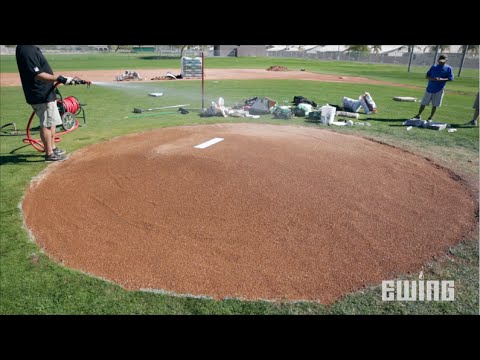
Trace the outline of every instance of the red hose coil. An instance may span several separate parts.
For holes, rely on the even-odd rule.
[[[62,100],[57,100],[57,104],[59,104],[64,110],[64,112],[69,112],[75,115],[82,109],[79,102],[76,98],[72,96],[68,96]],[[35,111],[33,111],[29,119],[26,131],[28,137],[21,140],[25,143],[28,143],[35,148],[38,152],[44,152],[45,150],[44,146],[40,139],[34,139],[31,137],[30,130],[31,123],[35,115]],[[78,128],[79,124],[78,120],[75,119],[75,125],[70,129],[56,134],[54,141],[59,143],[60,139],[60,135],[68,133]],[[59,84],[58,82],[54,84],[55,89]]]
[[[75,113],[80,109],[80,105],[78,101],[75,97],[71,96],[68,96],[62,100],[58,100],[58,102],[65,110],[65,112],[69,112],[73,114],[77,114]]]

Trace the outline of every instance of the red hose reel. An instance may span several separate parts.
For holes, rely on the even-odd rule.
[[[57,105],[62,121],[62,126],[64,131],[55,134],[55,142],[59,142],[61,140],[60,136],[73,131],[78,128],[80,124],[77,118],[83,118],[85,126],[86,124],[86,120],[84,108],[85,104],[80,104],[79,100],[74,96],[70,96],[63,98],[57,88],[60,83],[58,82],[54,84],[54,88],[57,95]],[[32,121],[35,116],[35,111],[33,111],[28,122],[26,132],[27,137],[21,140],[25,143],[27,143],[34,147],[38,152],[45,152],[45,147],[40,139],[33,139],[31,136],[30,129]],[[77,83],[89,85],[91,83],[78,79]]]

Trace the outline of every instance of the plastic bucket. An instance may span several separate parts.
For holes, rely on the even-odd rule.
[[[335,116],[336,112],[336,108],[331,106],[327,106],[322,106],[321,109],[321,117],[320,121],[321,123],[329,125],[333,123],[334,121]]]

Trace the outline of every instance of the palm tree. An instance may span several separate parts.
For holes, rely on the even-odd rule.
[[[407,50],[409,53],[415,51],[415,49],[421,50],[423,49],[419,46],[417,45],[403,45],[397,49],[400,50],[407,49]]]
[[[180,48],[180,58],[182,58],[184,50],[186,49],[200,47],[202,51],[203,51],[205,47],[208,47],[208,45],[176,45],[173,47]]]
[[[344,52],[369,52],[369,46],[367,45],[346,45],[346,50],[345,48]]]
[[[116,48],[114,52],[116,52],[120,49],[126,49],[130,50],[132,49],[132,45],[109,45],[109,47],[110,49],[116,46]]]
[[[372,53],[377,54],[381,53],[382,45],[371,45],[370,49],[372,50]]]
[[[183,56],[183,53],[186,47],[187,48],[191,46],[189,45],[176,45],[178,46],[174,46],[181,49],[180,52],[180,58],[184,57]]]
[[[450,45],[438,45],[439,49],[439,52],[444,53],[444,52],[448,52],[450,49]],[[424,51],[425,53],[428,49],[428,52],[435,52],[436,50],[437,45],[429,45],[424,48]]]
[[[463,53],[465,46],[469,46],[468,47],[467,53],[471,54],[473,56],[478,56],[479,52],[479,45],[462,45],[459,49],[459,53]]]

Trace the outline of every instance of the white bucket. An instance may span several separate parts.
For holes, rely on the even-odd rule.
[[[334,121],[335,116],[336,112],[336,108],[331,106],[326,105],[321,107],[321,117],[320,121],[321,123],[329,125],[333,123]]]

